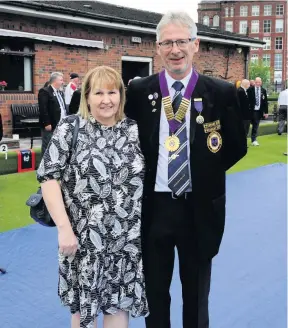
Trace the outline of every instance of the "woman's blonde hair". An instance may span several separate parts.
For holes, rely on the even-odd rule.
[[[107,66],[98,66],[88,71],[83,81],[81,91],[81,97],[79,109],[79,113],[82,118],[89,119],[90,111],[87,100],[89,95],[91,91],[98,89],[104,88],[111,89],[118,89],[120,94],[120,102],[119,109],[116,114],[116,121],[118,122],[124,118],[124,107],[126,100],[125,89],[123,81],[120,74],[112,68]]]

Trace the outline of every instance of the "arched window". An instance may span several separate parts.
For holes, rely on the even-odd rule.
[[[209,16],[204,16],[203,19],[203,25],[209,26]]]
[[[213,18],[213,26],[215,27],[219,27],[219,16],[217,15],[216,14]]]

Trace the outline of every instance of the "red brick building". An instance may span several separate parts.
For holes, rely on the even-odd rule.
[[[4,125],[4,136],[12,136],[12,121],[11,104],[36,103],[38,91],[49,78],[52,71],[60,71],[64,73],[65,82],[68,83],[69,73],[76,71],[82,78],[89,69],[98,65],[109,65],[121,72],[125,83],[131,78],[137,75],[146,76],[161,70],[161,63],[155,51],[155,28],[161,18],[161,14],[126,8],[95,1],[35,1],[31,2],[23,1],[1,1],[0,6],[0,81],[5,80],[8,84],[4,91],[0,91],[0,109]],[[247,73],[247,57],[250,46],[261,46],[263,42],[256,41],[244,35],[233,34],[214,30],[198,23],[198,34],[201,40],[200,52],[196,56],[195,66],[200,73],[208,74],[234,82],[245,77]]]
[[[198,21],[210,27],[219,27],[226,31],[247,35],[256,39],[262,40],[267,44],[262,48],[251,48],[250,61],[256,61],[261,59],[267,66],[271,67],[271,82],[282,82],[288,79],[287,65],[288,59],[287,40],[288,42],[287,31],[287,0],[253,0],[247,1],[243,0],[231,1],[227,0],[223,1],[218,1],[202,0],[198,7]]]

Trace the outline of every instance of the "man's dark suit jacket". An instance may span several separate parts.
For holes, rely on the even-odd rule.
[[[241,87],[240,86],[237,90],[239,102],[240,107],[243,119],[244,120],[251,120],[253,116],[253,110],[250,104],[248,93],[246,94],[244,89]]]
[[[69,114],[76,114],[78,112],[80,103],[81,95],[81,90],[77,89],[78,90],[75,90],[72,96],[71,101],[69,107]]]
[[[217,131],[221,135],[223,143],[222,148],[216,153],[211,152],[207,145],[207,138],[209,134],[204,132],[204,126],[196,123],[197,112],[192,101],[191,110],[190,135],[190,163],[193,193],[189,194],[191,207],[191,217],[194,221],[197,234],[198,253],[200,258],[210,259],[218,253],[219,248],[224,230],[225,216],[225,172],[243,157],[247,151],[247,144],[245,132],[237,97],[236,88],[232,85],[226,82],[205,76],[200,75],[196,86],[191,98],[203,98],[203,115],[206,123],[220,120],[221,129]],[[143,236],[149,227],[149,221],[151,217],[151,205],[153,198],[157,168],[159,148],[159,136],[161,105],[162,98],[159,83],[159,75],[157,74],[145,78],[134,80],[129,84],[125,111],[127,116],[133,119],[138,123],[140,143],[146,164],[146,171],[144,185],[142,214]],[[147,96],[155,93],[159,94],[154,107]]]
[[[41,127],[45,129],[45,126],[51,125],[53,130],[55,129],[60,119],[61,115],[61,108],[58,102],[57,97],[51,85],[40,89],[38,94],[39,114],[39,122]],[[62,98],[65,105],[65,101],[62,93]]]
[[[267,93],[265,89],[261,87],[261,96],[260,108],[261,118],[263,115],[268,113],[268,104]],[[249,98],[249,100],[252,110],[254,110],[256,104],[255,91],[255,87],[250,87],[247,91]]]

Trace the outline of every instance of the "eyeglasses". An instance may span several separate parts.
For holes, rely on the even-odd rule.
[[[178,47],[179,49],[183,49],[187,48],[188,44],[192,41],[194,41],[197,39],[195,38],[190,38],[188,39],[181,39],[173,41],[172,40],[168,40],[161,42],[157,43],[165,50],[168,50],[172,48],[173,48],[174,42]]]

